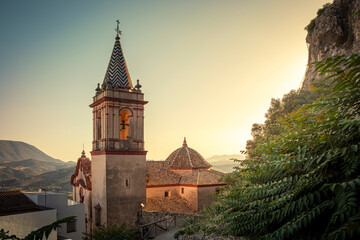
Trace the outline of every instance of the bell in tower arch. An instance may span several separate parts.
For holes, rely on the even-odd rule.
[[[129,140],[130,138],[130,125],[131,117],[133,116],[132,111],[128,108],[124,108],[120,110],[120,140]]]

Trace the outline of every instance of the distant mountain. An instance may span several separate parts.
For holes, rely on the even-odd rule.
[[[63,163],[63,161],[51,157],[35,147],[29,144],[23,142],[17,141],[0,140],[0,163],[7,162],[14,162],[23,160],[28,159],[34,159],[42,161],[49,162]]]
[[[4,180],[13,179],[24,179],[22,178],[38,175],[47,172],[54,171],[59,169],[68,167],[75,166],[75,162],[71,162],[67,163],[63,162],[48,162],[37,160],[31,159],[27,159],[21,161],[0,163],[0,181]]]
[[[29,177],[33,175],[31,172],[27,171],[10,168],[2,166],[0,166],[0,182],[4,180],[10,180],[14,181],[18,179],[21,179]]]
[[[213,165],[212,168],[213,169],[226,173],[232,172],[234,167],[239,166],[239,163],[232,160],[230,159],[235,159],[242,160],[246,158],[242,155],[238,154],[233,154],[231,155],[216,155],[205,159],[212,165]]]
[[[46,188],[55,188],[64,191],[71,191],[70,180],[71,174],[75,173],[75,162],[64,162],[58,159],[53,158],[33,146],[23,142],[0,140],[0,188],[4,189],[15,188],[19,188],[29,190],[36,190],[41,187]]]
[[[72,187],[70,184],[71,175],[75,173],[75,166],[64,168],[34,176],[21,179],[16,179],[0,181],[0,187],[5,188],[20,188],[24,190],[38,190],[39,188],[43,188],[49,190],[56,190],[68,192],[72,192]]]

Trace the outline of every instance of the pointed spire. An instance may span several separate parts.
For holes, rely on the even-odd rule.
[[[117,33],[114,46],[108,67],[105,76],[104,80],[104,84],[105,86],[110,85],[111,87],[132,88],[133,88],[129,72],[126,64],[121,45],[120,40],[119,34],[121,34],[121,31],[119,29],[119,21],[117,21],[117,29],[115,29]]]
[[[86,158],[84,147],[84,142],[83,145],[83,150],[81,154],[82,154],[81,157],[82,158]]]
[[[183,146],[183,147],[187,147],[186,137],[184,137]]]

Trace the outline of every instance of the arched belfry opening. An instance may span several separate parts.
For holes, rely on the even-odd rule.
[[[100,140],[102,136],[101,131],[102,131],[101,124],[101,112],[99,111],[97,111],[96,116],[96,140]]]
[[[129,108],[122,108],[120,111],[120,140],[129,140],[130,138],[131,122],[132,112]]]

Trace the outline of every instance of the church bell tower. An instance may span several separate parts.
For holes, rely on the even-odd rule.
[[[134,225],[137,219],[137,213],[141,208],[141,204],[146,202],[146,152],[144,149],[144,105],[148,103],[144,99],[139,82],[133,87],[129,72],[126,64],[121,45],[120,40],[119,22],[117,20],[117,33],[113,50],[103,83],[96,88],[96,93],[90,106],[93,110],[93,125],[92,160],[92,207],[92,218],[93,226],[100,225],[108,225],[125,223],[129,226]]]

